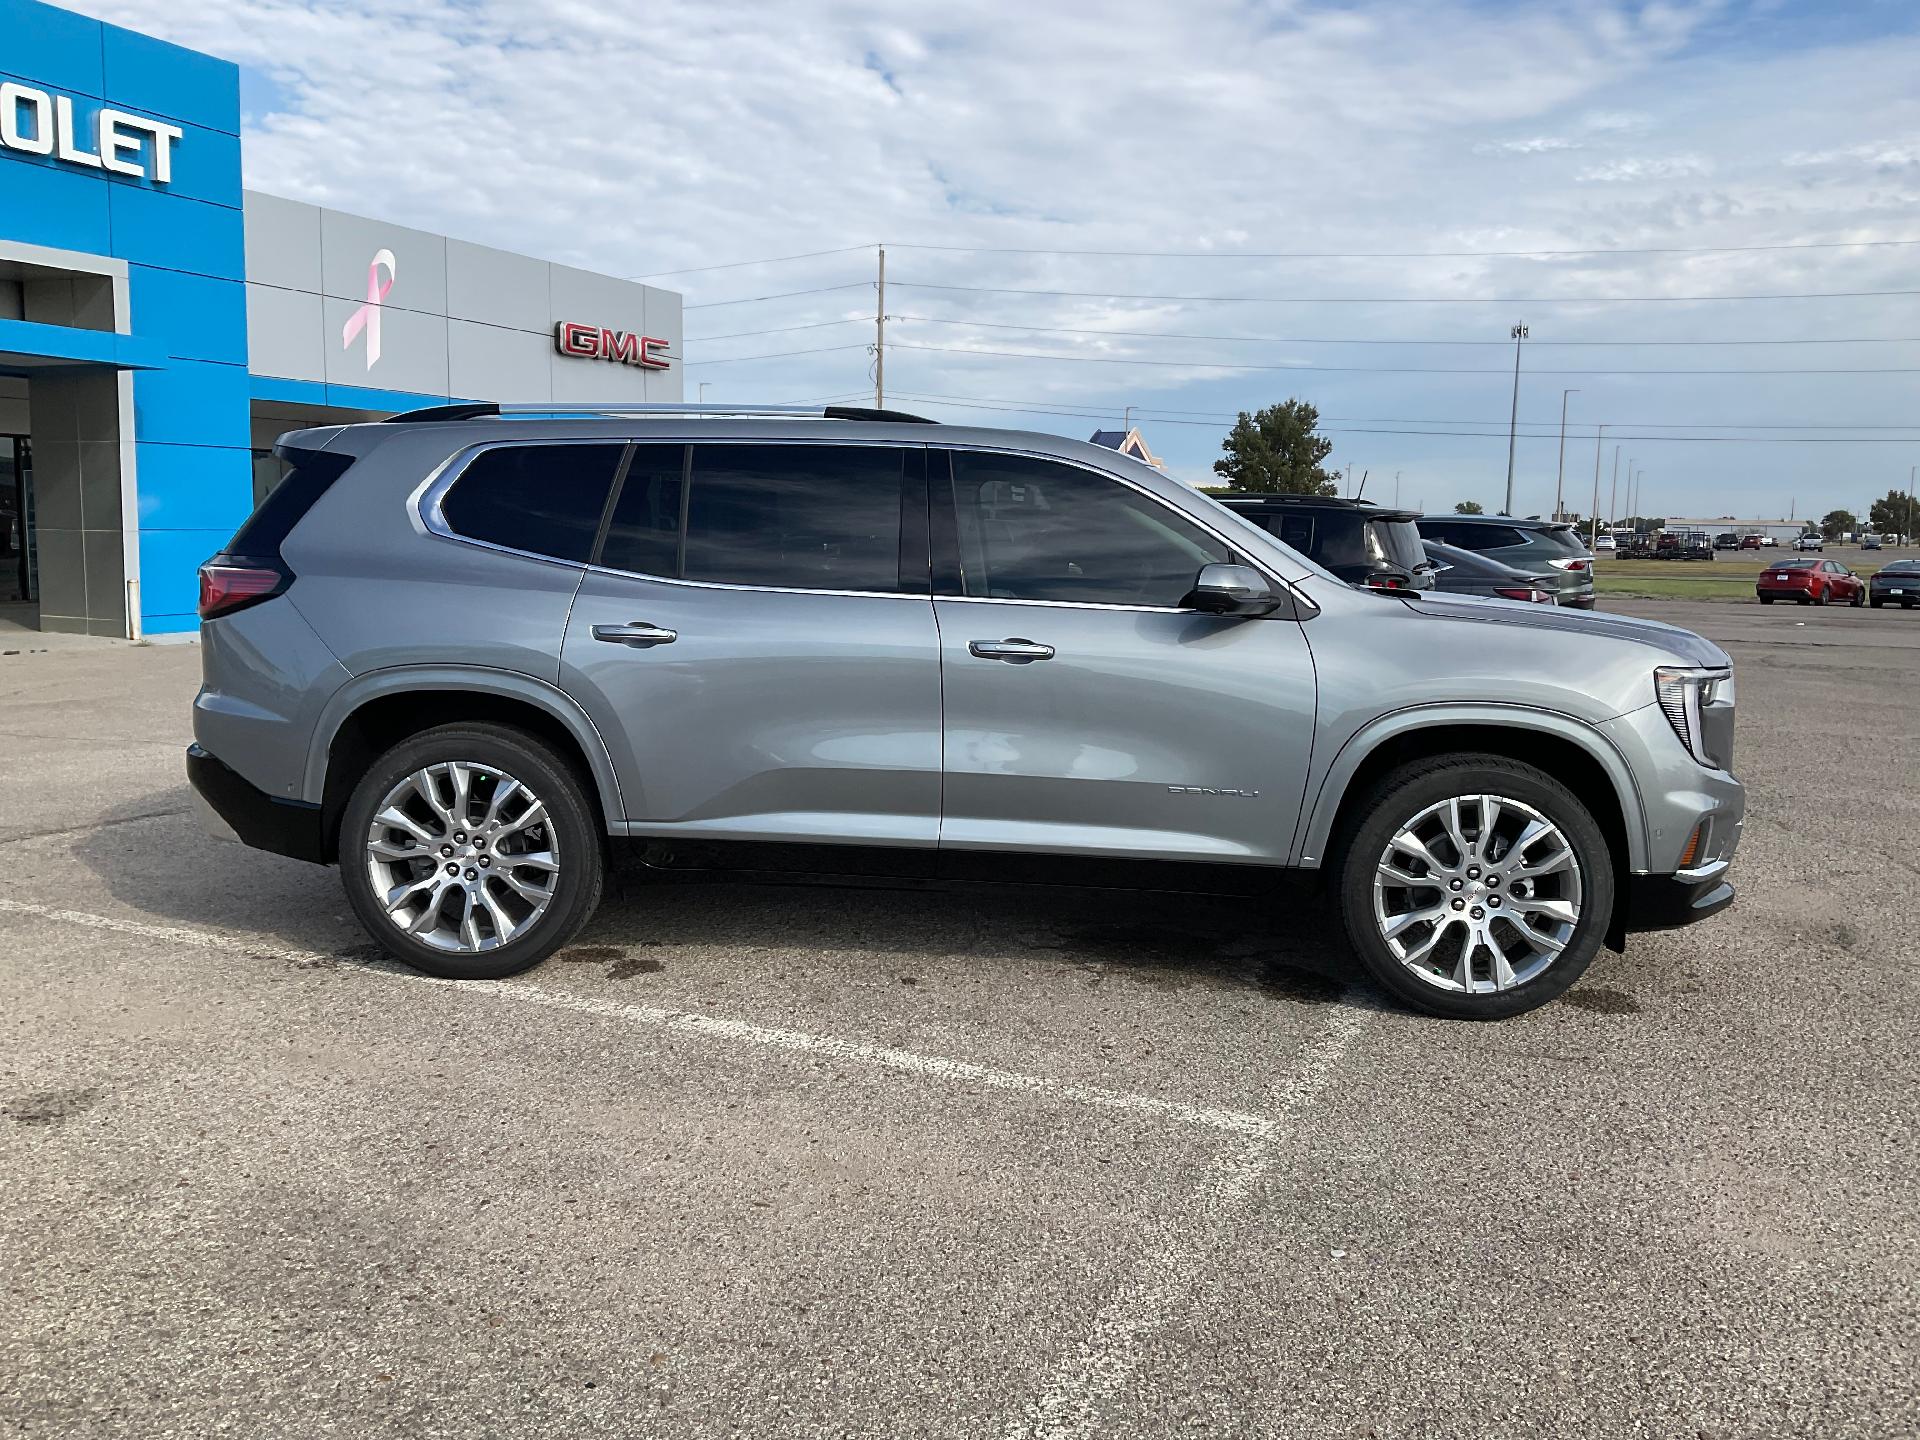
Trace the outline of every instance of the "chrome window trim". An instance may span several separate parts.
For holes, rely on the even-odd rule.
[[[1184,608],[1067,601],[1024,600],[1011,597],[938,596],[928,593],[782,587],[688,580],[582,562],[502,545],[454,532],[443,517],[442,501],[469,464],[482,452],[512,446],[543,445],[723,445],[727,444],[861,446],[1018,456],[1071,467],[1120,484],[1183,519],[1227,547],[1286,595],[1303,621],[1321,609],[1292,582],[1278,575],[1211,524],[1135,481],[1096,465],[1026,447],[873,438],[663,435],[627,436],[554,437],[531,436],[490,439],[469,444],[442,461],[408,497],[408,510],[430,534],[451,542],[598,575],[699,589],[772,594],[833,595],[913,601],[952,600],[968,603],[1029,605],[1135,613],[1204,614]]]

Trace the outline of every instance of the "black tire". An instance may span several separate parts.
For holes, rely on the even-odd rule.
[[[1853,608],[1858,608],[1863,605],[1865,598],[1865,591],[1863,589],[1854,591],[1850,604]]]
[[[1388,774],[1349,809],[1354,819],[1334,849],[1332,871],[1341,917],[1351,946],[1376,983],[1413,1009],[1449,1018],[1488,1020],[1507,1018],[1552,1002],[1578,981],[1604,942],[1615,902],[1614,858],[1603,832],[1584,804],[1567,788],[1538,768],[1497,755],[1466,753],[1414,761]],[[1564,834],[1579,866],[1583,894],[1580,917],[1563,951],[1532,979],[1506,990],[1466,993],[1442,988],[1418,977],[1388,948],[1373,914],[1374,870],[1397,832],[1425,808],[1450,798],[1486,794],[1532,806]]]
[[[543,742],[521,730],[501,725],[470,723],[432,728],[397,744],[374,761],[356,785],[342,817],[338,853],[343,884],[354,911],[375,943],[395,958],[426,973],[449,979],[493,979],[515,974],[537,964],[571,939],[598,907],[605,883],[606,847],[594,809],[573,769]],[[543,802],[559,867],[550,901],[525,932],[494,948],[474,954],[439,949],[405,933],[388,915],[369,872],[365,847],[378,805],[406,776],[436,763],[455,760],[475,762],[517,779]]]
[[[1823,588],[1813,592],[1810,598],[1813,605],[1824,607],[1828,602],[1829,596],[1827,590]]]
[[[1770,605],[1774,603],[1774,597],[1762,595],[1758,597],[1760,605]]]
[[[1869,602],[1872,609],[1873,608],[1882,608],[1884,602],[1878,599],[1874,599]]]

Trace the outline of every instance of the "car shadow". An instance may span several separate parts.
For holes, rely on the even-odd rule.
[[[918,975],[949,967],[1044,960],[1080,971],[1092,983],[1134,985],[1170,991],[1202,988],[1255,992],[1303,1004],[1361,1003],[1365,982],[1340,936],[1337,915],[1313,889],[1277,878],[1273,893],[1252,898],[1153,890],[1042,885],[958,885],[705,871],[660,873],[622,857],[597,916],[568,949],[578,958],[614,958],[642,946],[651,958],[700,949],[883,957],[890,969],[909,964]],[[124,801],[67,843],[113,899],[160,922],[235,932],[283,949],[360,959],[374,954],[332,870],[215,840],[200,831],[185,785]],[[84,909],[84,894],[66,900]]]

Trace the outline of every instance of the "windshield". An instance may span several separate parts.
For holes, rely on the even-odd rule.
[[[1587,547],[1576,532],[1570,527],[1561,526],[1543,530],[1539,533],[1547,540],[1568,554],[1577,555],[1587,554]]]

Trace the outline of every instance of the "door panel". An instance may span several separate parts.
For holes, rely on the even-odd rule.
[[[931,845],[936,840],[940,790],[940,683],[936,628],[927,597],[792,593],[703,587],[590,571],[573,606],[562,655],[561,684],[583,704],[609,745],[633,834],[695,832],[712,837]],[[594,628],[637,623],[675,632],[668,643],[594,639]]]
[[[1311,658],[1299,622],[1283,619],[1232,619],[1188,612],[1144,611],[937,598],[945,698],[943,848],[1047,849],[1071,853],[1124,852],[1142,858],[1283,861],[1293,841],[1310,755],[1316,692]],[[1054,650],[1046,660],[981,658],[973,644],[1025,640]]]

